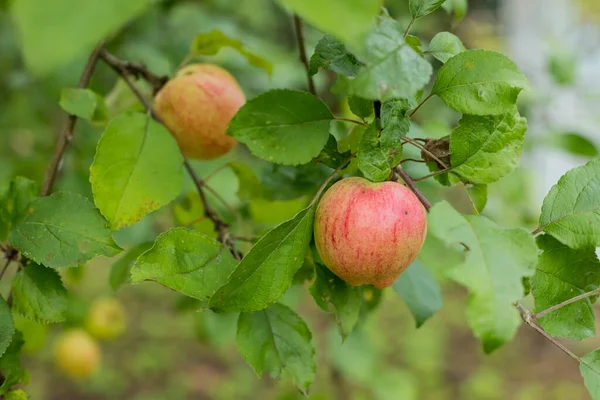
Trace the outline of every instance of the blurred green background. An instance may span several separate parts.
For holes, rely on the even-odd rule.
[[[47,327],[18,318],[17,324],[26,334],[26,365],[31,374],[30,399],[60,399],[302,399],[288,379],[258,378],[235,350],[235,316],[196,311],[192,302],[156,284],[124,285],[114,293],[109,281],[113,259],[101,258],[62,274],[72,295],[69,319],[65,325]],[[465,322],[465,290],[445,283],[443,309],[417,331],[413,318],[393,289],[386,290],[377,310],[366,317],[357,330],[342,344],[331,316],[319,310],[303,285],[294,286],[286,295],[284,302],[295,307],[311,326],[317,347],[317,379],[311,390],[310,399],[457,399],[574,400],[587,398],[576,363],[525,326],[514,341],[486,357]],[[593,130],[600,126],[597,113],[555,104],[554,98],[571,95],[598,106],[600,86],[586,83],[600,67],[600,52],[586,52],[586,59],[579,53],[600,43],[600,4],[599,0],[503,1],[469,1],[469,13],[454,30],[469,48],[499,49],[514,57],[532,83],[532,90],[522,96],[521,106],[531,125],[522,167],[490,188],[485,214],[505,226],[535,227],[542,197],[565,170],[597,154]],[[157,74],[174,74],[196,34],[218,29],[239,40],[272,63],[275,71],[270,79],[263,70],[249,66],[241,55],[227,50],[201,60],[225,66],[239,81],[248,99],[270,88],[306,88],[305,72],[299,62],[291,17],[271,0],[162,0],[117,34],[108,48],[123,59],[142,62]],[[41,80],[30,74],[23,64],[17,31],[8,11],[10,1],[0,1],[0,188],[17,174],[41,181],[64,117],[58,103],[62,88],[75,86],[86,55]],[[299,168],[275,167],[254,159],[242,147],[221,160],[193,164],[234,211],[213,196],[210,200],[242,236],[258,234],[293,215],[304,205],[331,170],[319,164]],[[91,301],[112,294],[126,306],[128,332],[116,340],[102,343],[102,369],[92,379],[78,383],[62,375],[53,364],[51,349],[54,338],[64,327],[81,325]],[[196,196],[182,196],[176,202],[115,235],[119,245],[128,249],[150,241],[170,226],[190,224],[204,232],[212,231],[208,221],[196,221],[201,214]],[[87,175],[103,125],[80,122],[56,187],[92,197]],[[106,97],[110,115],[136,105],[136,101],[105,65],[99,65],[90,87]],[[459,117],[433,100],[424,106],[412,135],[438,137],[446,135]],[[230,169],[219,167],[232,160],[249,162],[265,186],[263,197],[244,204],[237,197],[238,179]],[[422,187],[432,199],[447,199],[464,213],[473,212],[467,196],[461,187],[448,190],[431,180]],[[452,29],[452,17],[441,10],[415,24],[414,33],[427,42],[436,32]],[[336,77],[321,71],[316,78],[321,96],[335,113],[348,113],[347,106],[329,91]],[[406,25],[409,20],[407,0],[389,1],[385,3],[391,15]],[[580,355],[600,346],[598,339],[568,345]],[[306,33],[309,56],[322,34],[307,26]],[[549,33],[543,27],[554,22],[570,34]],[[428,173],[423,166],[409,166],[414,177]],[[341,127],[334,127],[336,136],[342,139],[351,134]],[[546,12],[554,6],[563,7],[569,13]],[[532,6],[539,20],[527,19]],[[0,289],[6,295],[8,279],[3,279]],[[51,1],[40,1],[40,7],[51,7]],[[558,113],[560,124],[551,124]],[[573,40],[582,45],[575,50]]]

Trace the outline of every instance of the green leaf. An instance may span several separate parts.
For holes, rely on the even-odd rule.
[[[292,219],[281,224],[270,231],[255,244],[238,265],[229,278],[227,283],[214,294],[209,303],[210,308],[217,312],[252,311],[260,310],[277,301],[286,291],[291,286],[294,275],[301,267],[312,236],[312,231],[315,208],[313,204],[301,211]]]
[[[420,18],[427,15],[431,13],[441,6],[446,0],[409,0],[409,7],[411,14],[414,19]]]
[[[600,284],[600,265],[594,249],[573,250],[548,235],[543,235],[537,238],[538,247],[544,252],[538,257],[537,270],[531,282],[533,295],[535,302],[535,312],[539,312],[561,303],[574,297],[597,288]],[[560,308],[539,319],[540,323],[546,332],[553,336],[579,340],[595,336],[595,327],[594,314],[591,300],[587,298]]]
[[[9,236],[10,243],[24,254],[27,258],[51,268],[70,267],[83,263],[97,256],[114,256],[121,251],[114,241],[108,228],[106,221],[92,203],[80,195],[66,192],[58,192],[47,197],[39,198],[31,202],[28,210],[28,214]]]
[[[308,93],[290,90],[272,90],[262,94],[247,102],[237,113],[229,125],[228,133],[246,145],[255,156],[274,163],[289,165],[305,164],[318,155],[327,142],[329,135],[329,125],[334,116],[324,103],[316,97]]]
[[[16,311],[25,317],[44,323],[54,323],[64,321],[66,317],[67,305],[67,291],[63,285],[60,275],[55,270],[33,263],[31,263],[18,272],[12,283],[13,307]]]
[[[439,70],[431,95],[438,95],[448,106],[462,113],[475,115],[502,114],[512,110],[519,94],[527,85],[527,81],[523,74],[519,71],[515,63],[499,52],[484,50],[468,50],[458,54],[447,61]]]
[[[265,59],[248,50],[240,40],[234,39],[226,35],[219,30],[213,30],[209,32],[196,35],[191,47],[191,55],[216,55],[223,47],[229,47],[235,50],[245,57],[248,63],[253,66],[264,69],[270,76],[273,71],[273,67],[271,63]]]
[[[470,185],[466,188],[467,194],[472,205],[476,213],[481,213],[485,207],[487,203],[488,195],[487,185],[476,184],[474,185]]]
[[[450,14],[454,15],[453,22],[453,27],[455,26],[463,19],[467,12],[468,4],[468,0],[447,0],[442,4],[442,8],[443,8]]]
[[[600,159],[590,161],[584,165],[571,170],[561,177],[557,184],[553,186],[543,202],[541,214],[537,231],[544,231],[568,246],[575,249],[594,248],[600,246]]]
[[[164,126],[152,120],[149,115],[128,112],[119,115],[110,122],[99,141],[94,160],[90,168],[90,180],[96,205],[109,222],[111,230],[118,230],[137,222],[145,215],[169,203],[180,193],[183,180],[183,158],[175,140]]]
[[[580,372],[583,378],[586,387],[590,395],[592,400],[600,400],[600,349],[597,349],[587,354],[582,359],[583,362],[579,365]]]
[[[480,116],[464,115],[459,124],[452,132],[450,142],[452,172],[460,176],[464,181],[479,184],[492,183],[507,175],[517,167],[522,149],[525,132],[527,128],[527,123],[525,118],[520,117],[517,111],[513,110],[502,115],[494,116]]]
[[[422,55],[423,51],[422,50],[422,45],[421,41],[418,37],[411,35],[407,35],[405,39],[406,43],[414,50],[419,54]]]
[[[433,236],[449,246],[460,243],[468,248],[466,262],[444,270],[445,275],[469,289],[469,298],[467,306],[467,319],[476,336],[482,340],[485,353],[491,352],[513,337],[521,321],[518,311],[514,308],[513,303],[523,296],[522,278],[533,275],[537,256],[537,248],[533,237],[524,229],[504,229],[482,216],[462,216],[446,202],[439,202],[431,209],[428,219],[428,228]],[[442,253],[437,257],[445,257]]]
[[[5,400],[28,400],[28,396],[26,392],[21,389],[17,389],[9,392],[4,396]]]
[[[278,0],[279,3],[288,8],[307,22],[319,29],[332,35],[340,40],[352,49],[356,48],[361,49],[364,44],[364,39],[371,27],[373,19],[379,14],[382,4],[380,0],[329,0],[325,2],[321,0]]]
[[[29,379],[29,374],[21,365],[21,350],[24,344],[23,335],[18,331],[14,331],[14,335],[9,338],[10,344],[0,359],[0,373],[3,377],[2,385],[0,385],[0,395],[3,395],[9,392],[12,388],[14,386],[21,383],[27,383]],[[4,302],[1,299],[0,302]]]
[[[353,54],[349,53],[344,45],[331,35],[326,34],[317,44],[314,54],[311,56],[309,66],[309,73],[314,76],[320,68],[333,71],[337,74],[348,76],[355,76],[360,66],[360,63]]]
[[[401,297],[408,307],[415,319],[417,328],[423,325],[423,323],[437,312],[442,307],[443,303],[441,289],[439,285],[428,270],[417,261],[410,266],[401,274],[393,285],[394,290]]]
[[[183,226],[190,227],[199,232],[207,236],[216,238],[217,236],[214,224],[211,220],[205,217],[204,205],[196,190],[188,193],[179,201],[174,204],[172,208],[175,219],[178,224]]]
[[[153,246],[153,242],[144,242],[130,249],[112,265],[109,277],[109,282],[112,289],[116,291],[119,287],[130,280],[130,271],[138,257]]]
[[[560,149],[577,156],[590,157],[597,157],[599,153],[597,146],[587,138],[577,133],[557,133],[547,136],[546,144],[552,147]]]
[[[349,96],[348,101],[349,106],[351,111],[360,118],[364,119],[371,116],[374,111],[373,102],[370,100],[364,99],[360,97],[354,96]]]
[[[577,58],[573,51],[559,45],[555,45],[550,47],[551,52],[548,63],[548,71],[555,82],[560,85],[570,85],[574,83],[576,78]]]
[[[251,167],[243,163],[234,161],[227,164],[230,169],[234,172],[238,179],[238,185],[239,183],[237,194],[238,198],[243,201],[249,201],[262,195],[262,185],[260,180],[254,172]]]
[[[200,300],[207,300],[214,294],[217,289],[227,282],[227,278],[234,269],[237,263],[229,251],[220,243],[197,232],[180,227],[172,229],[160,235],[156,240],[154,246],[139,257],[131,271],[132,282],[139,282],[145,280],[155,281],[178,292]]]
[[[446,63],[449,59],[466,50],[466,49],[461,40],[453,34],[448,32],[440,32],[434,36],[431,41],[428,48],[427,53],[431,55],[443,63]]]
[[[27,214],[27,210],[29,203],[37,197],[39,190],[35,182],[23,177],[17,176],[11,181],[9,186],[5,192],[0,195],[0,240],[6,240],[9,234]]]
[[[358,151],[358,157],[359,169],[367,179],[377,182],[385,180],[391,174],[391,169],[398,164],[402,156],[402,145],[400,139],[407,134],[410,127],[410,121],[407,117],[397,118],[394,117],[387,120],[382,119],[383,130],[379,131],[376,123],[371,124],[363,134]]]
[[[277,225],[294,217],[299,212],[306,207],[308,200],[306,197],[301,197],[296,199],[284,200],[270,200],[262,198],[257,198],[252,200],[249,205],[250,215],[253,221],[259,224],[272,225]]]
[[[13,318],[10,306],[6,302],[2,296],[0,296],[0,358],[7,351],[15,333],[15,330]]]
[[[20,35],[23,53],[26,65],[35,75],[43,76],[72,61],[84,53],[90,52],[97,44],[130,20],[138,16],[151,4],[151,0],[129,0],[125,2],[118,0],[110,0],[83,2],[76,0],[57,0],[52,2],[52,7],[40,7],[39,0],[19,0],[11,3],[11,13]],[[76,18],[65,18],[65,16],[76,16]]]
[[[91,120],[93,119],[98,109],[102,108],[103,103],[103,99],[93,91],[89,89],[83,89],[67,88],[62,90],[61,94],[61,98],[59,103],[61,107],[70,114],[82,119]]]
[[[331,168],[335,169],[341,166],[342,164],[347,163],[349,158],[352,152],[348,151],[342,153],[338,151],[338,146],[337,141],[333,135],[330,135],[328,140],[325,146],[317,158],[317,162],[318,161],[326,165]]]
[[[336,320],[343,340],[347,338],[354,329],[359,319],[361,308],[363,304],[363,294],[360,287],[351,286],[339,278],[323,265],[317,264],[315,270],[315,279],[313,283],[310,287],[310,292],[315,301],[323,311],[330,312],[330,304],[333,305]]]
[[[403,29],[398,22],[388,17],[380,17],[374,31],[369,35],[364,57],[365,65],[349,83],[349,93],[367,99],[384,101],[396,98],[411,98],[428,83],[432,72],[432,66],[424,59],[409,45],[405,42]]]
[[[261,311],[250,313],[241,313],[238,320],[237,338],[236,339],[239,351],[260,378],[264,371],[277,378],[284,369],[291,375],[297,387],[306,395],[310,386],[315,378],[316,366],[314,356],[315,351],[310,330],[306,324],[293,310],[279,303],[276,303]]]

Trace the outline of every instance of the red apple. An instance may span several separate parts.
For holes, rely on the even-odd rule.
[[[238,110],[245,102],[245,97],[235,78],[223,69],[215,65],[207,64],[194,64],[181,69],[157,94],[154,103],[155,111],[176,139],[184,155],[191,158],[202,160],[211,160],[227,153],[238,143],[234,138],[226,134],[226,130],[231,120]]]
[[[427,227],[425,210],[416,196],[407,187],[395,182],[373,183],[363,178],[353,177],[338,181],[324,195],[317,208],[314,229],[315,242],[320,256],[327,267],[340,278],[352,285],[372,284],[378,288],[384,288],[392,285],[399,275],[413,262],[420,250],[425,239]]]

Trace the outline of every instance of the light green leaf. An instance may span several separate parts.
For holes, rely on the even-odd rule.
[[[527,121],[513,110],[502,115],[494,116],[480,116],[464,115],[459,124],[452,132],[450,142],[452,172],[460,176],[464,181],[479,184],[493,183],[513,171],[517,167],[522,149],[525,132],[527,128]]]
[[[443,8],[450,14],[454,15],[453,22],[453,27],[455,26],[463,19],[467,12],[468,4],[468,0],[447,0],[442,4],[442,8]]]
[[[103,103],[103,98],[90,89],[83,89],[67,88],[62,90],[61,94],[61,98],[59,103],[61,107],[70,114],[86,120],[93,120],[98,110],[107,107]]]
[[[471,185],[466,187],[467,194],[476,214],[482,212],[485,207],[487,203],[488,195],[487,185],[479,184]]]
[[[401,274],[393,285],[394,290],[405,302],[415,319],[417,328],[418,328],[428,319],[441,309],[443,303],[441,289],[439,285],[428,270],[417,261],[410,266]]]
[[[342,153],[338,151],[338,146],[336,138],[331,134],[325,146],[321,152],[316,159],[317,161],[322,163],[333,169],[335,169],[348,162],[351,154],[350,151],[347,151]]]
[[[321,0],[278,0],[280,4],[288,8],[307,22],[315,27],[336,37],[352,49],[361,49],[364,44],[364,39],[371,27],[373,19],[378,15],[383,4],[381,0],[329,0],[325,2]]]
[[[430,54],[443,63],[446,63],[449,59],[466,50],[466,49],[461,40],[453,34],[448,32],[440,32],[432,38],[426,53]]]
[[[320,68],[333,71],[337,74],[348,76],[355,76],[360,66],[360,63],[353,54],[349,53],[344,45],[331,35],[326,34],[317,44],[315,51],[310,60],[309,67],[309,73],[314,76]]]
[[[0,358],[4,355],[12,340],[15,330],[13,318],[10,306],[6,302],[2,296],[0,296]]]
[[[594,249],[573,250],[548,235],[543,235],[537,238],[538,247],[544,252],[539,256],[535,274],[531,281],[531,288],[535,303],[535,312],[539,312],[596,288],[600,285],[600,265]],[[587,298],[560,308],[540,318],[539,322],[549,335],[578,340],[595,337],[595,327],[594,314],[591,300]]]
[[[23,177],[18,176],[13,179],[5,192],[0,194],[0,240],[6,240],[9,234],[20,221],[26,216],[28,205],[37,197],[39,190],[35,182]]]
[[[254,172],[251,167],[243,163],[234,161],[227,164],[230,169],[234,172],[238,179],[238,188],[237,195],[240,200],[245,201],[249,201],[262,195],[262,185],[260,180]]]
[[[312,236],[312,231],[315,208],[312,204],[301,211],[292,219],[283,223],[270,231],[255,244],[238,265],[229,278],[227,283],[214,294],[209,303],[210,308],[217,312],[252,311],[260,310],[277,301],[291,285],[294,275],[301,267]]]
[[[577,57],[573,49],[569,49],[559,45],[550,46],[551,53],[548,62],[548,70],[555,83],[562,85],[570,85],[574,83],[576,79],[577,67]]]
[[[14,335],[10,338],[9,337],[10,345],[1,353],[3,353],[0,359],[0,372],[3,377],[2,383],[0,386],[0,396],[1,396],[9,392],[12,388],[14,386],[21,383],[28,383],[29,378],[29,374],[21,365],[21,352],[24,342],[22,333],[18,331],[14,331]],[[0,299],[0,303],[5,302]]]
[[[584,136],[577,133],[569,132],[567,133],[556,133],[548,135],[545,143],[552,147],[560,149],[577,156],[590,157],[597,157],[599,154],[596,144]]]
[[[311,333],[307,325],[293,310],[277,302],[264,310],[252,313],[241,313],[238,320],[237,339],[238,348],[243,357],[259,376],[264,372],[278,378],[284,369],[291,375],[297,387],[307,396],[310,385],[314,382],[316,367],[314,355],[315,351]]]
[[[407,35],[405,38],[406,43],[414,50],[419,54],[422,55],[423,51],[422,50],[422,45],[421,41],[418,37],[411,35]]]
[[[145,280],[155,281],[178,292],[200,300],[207,300],[214,294],[217,289],[227,282],[227,278],[234,269],[237,263],[230,252],[220,243],[197,232],[180,227],[172,229],[162,234],[157,238],[153,247],[141,255],[137,260],[131,271],[132,282],[139,282]]]
[[[428,83],[432,72],[432,66],[405,42],[403,30],[400,23],[388,17],[380,17],[374,31],[368,36],[364,58],[365,66],[361,68],[357,75],[349,81],[349,93],[367,99],[384,101],[396,98],[411,98]]]
[[[515,63],[499,52],[484,50],[466,50],[449,59],[439,71],[431,95],[438,95],[448,106],[462,113],[475,115],[502,114],[512,110],[519,94],[527,85],[527,81],[523,74],[519,71]]]
[[[432,207],[428,219],[428,228],[432,235],[449,246],[460,243],[468,248],[466,261],[444,271],[447,276],[470,290],[467,308],[467,319],[476,336],[482,340],[485,353],[491,352],[513,337],[521,321],[518,311],[514,308],[513,303],[523,296],[522,278],[533,275],[537,256],[537,248],[533,237],[524,229],[504,229],[482,216],[462,216],[446,202],[441,202]],[[437,257],[445,257],[442,253]]]
[[[351,286],[339,278],[323,265],[317,264],[315,270],[315,279],[310,287],[310,292],[315,301],[323,311],[330,312],[330,304],[333,305],[336,320],[343,340],[345,340],[353,331],[359,319],[361,309],[363,305],[363,294],[360,287]]]
[[[138,257],[153,246],[153,242],[144,242],[130,249],[112,265],[109,277],[109,282],[112,289],[116,291],[119,287],[130,280],[130,271]]]
[[[41,6],[39,0],[19,0],[11,2],[11,10],[12,16],[20,35],[24,57],[27,66],[35,75],[42,76],[70,62],[83,53],[90,52],[97,44],[130,20],[138,16],[151,4],[151,0],[92,0],[83,2],[78,0],[56,0],[52,2],[52,7]],[[77,16],[72,18],[65,18],[65,16]]]
[[[145,215],[169,203],[180,193],[183,180],[183,158],[175,140],[164,126],[154,121],[147,115],[139,113],[122,113],[110,122],[99,141],[94,160],[90,168],[90,180],[96,205],[109,222],[112,230],[118,230],[137,222]]]
[[[600,159],[590,161],[584,165],[571,170],[561,177],[557,184],[553,186],[543,202],[538,231],[544,231],[568,246],[575,249],[594,248],[600,245]]]
[[[9,392],[5,395],[5,400],[28,400],[28,396],[26,392],[24,390],[20,389],[16,389]]]
[[[360,118],[364,119],[371,116],[374,112],[373,101],[365,99],[355,96],[349,96],[348,101],[349,106],[351,111]]]
[[[67,308],[67,291],[63,285],[60,275],[54,270],[37,264],[31,263],[17,273],[12,283],[13,305],[15,311],[28,318],[43,323],[52,323],[61,322],[65,320]]]
[[[316,97],[308,93],[290,90],[272,90],[262,94],[247,102],[237,113],[229,125],[228,133],[246,145],[255,156],[271,162],[288,165],[295,165],[307,163],[318,155],[327,142],[329,135],[329,125],[334,116],[324,103]]]
[[[247,62],[251,65],[265,70],[271,76],[273,69],[272,63],[248,50],[240,40],[234,39],[226,35],[219,30],[213,30],[209,32],[196,35],[191,47],[191,55],[216,55],[223,47],[230,47],[237,51],[246,58]]]
[[[115,243],[107,226],[106,221],[92,203],[80,195],[66,192],[58,192],[47,197],[39,198],[31,202],[28,209],[28,214],[9,236],[10,243],[30,259],[51,268],[70,267],[83,263],[97,256],[112,256],[118,254],[121,250]]]
[[[592,400],[600,400],[600,349],[597,349],[587,354],[582,359],[583,362],[579,365],[580,372],[583,378],[586,387],[590,395]]]
[[[270,200],[263,198],[256,198],[251,201],[249,205],[249,209],[252,220],[256,223],[270,225],[279,224],[287,220],[291,219],[307,205],[308,201],[307,197],[299,197],[299,198],[287,200]]]
[[[409,0],[409,7],[412,17],[416,19],[427,15],[431,13],[441,6],[446,0]]]
[[[207,236],[215,238],[218,236],[217,235],[213,221],[205,217],[204,205],[199,196],[197,191],[193,191],[187,193],[182,199],[175,203],[172,207],[174,217],[178,225],[189,227]]]

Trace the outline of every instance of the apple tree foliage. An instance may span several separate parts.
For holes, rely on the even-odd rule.
[[[89,173],[94,202],[67,191],[53,191],[25,177],[16,177],[0,196],[0,242],[6,258],[20,263],[9,300],[0,298],[0,395],[6,395],[14,385],[28,380],[18,358],[22,335],[14,328],[12,312],[42,323],[59,323],[67,318],[67,293],[58,272],[100,256],[111,257],[123,253],[113,264],[109,282],[114,287],[150,280],[196,300],[198,309],[237,315],[237,343],[240,353],[258,375],[287,373],[301,392],[307,393],[315,377],[316,355],[310,327],[298,312],[280,301],[293,285],[306,285],[317,305],[336,320],[341,337],[346,338],[375,307],[370,301],[376,288],[350,286],[322,265],[312,242],[313,220],[319,197],[333,178],[356,175],[375,181],[399,178],[397,172],[410,149],[428,165],[431,175],[414,189],[429,184],[465,187],[475,212],[463,215],[443,200],[429,208],[428,236],[420,257],[392,286],[413,313],[418,328],[443,306],[442,294],[436,276],[451,280],[467,288],[466,319],[487,354],[513,339],[522,320],[554,337],[582,340],[596,335],[593,305],[600,283],[600,265],[594,249],[600,245],[600,160],[593,160],[566,173],[545,197],[536,231],[505,227],[480,214],[485,207],[487,187],[511,173],[518,165],[528,124],[516,107],[518,96],[529,84],[511,59],[495,50],[466,49],[459,38],[450,32],[439,32],[427,45],[408,32],[414,22],[443,7],[458,21],[466,11],[466,0],[409,0],[411,20],[407,27],[388,15],[381,2],[368,0],[277,0],[280,6],[323,33],[320,41],[304,61],[309,80],[322,69],[337,77],[331,91],[347,101],[354,118],[338,117],[315,92],[287,89],[270,90],[249,99],[230,123],[228,133],[246,146],[253,156],[287,172],[277,182],[264,182],[241,160],[226,165],[238,177],[242,217],[269,220],[269,216],[252,208],[274,190],[294,192],[301,201],[279,200],[292,211],[287,220],[265,232],[240,256],[231,226],[199,200],[202,191],[182,194],[189,169],[175,142],[164,126],[139,104],[112,116],[107,113],[104,95],[83,87],[65,89],[59,104],[71,117],[100,124],[103,129]],[[40,15],[36,0],[13,0],[10,12],[20,33],[25,65],[40,78],[110,37],[110,33],[152,5],[150,0],[60,1]],[[146,214],[170,206],[180,224],[164,231],[152,242],[124,250],[112,234],[139,222]],[[239,52],[249,64],[270,73],[277,68],[238,39],[215,30],[198,35],[190,47],[189,57],[213,55],[225,46]],[[418,109],[434,97],[462,116],[449,134],[441,138],[415,137],[419,132]],[[582,377],[593,398],[600,399],[600,354],[599,350],[579,358]],[[531,293],[536,307],[530,313],[518,303]],[[321,165],[328,171],[306,178],[307,166]],[[64,15],[77,15],[77,23],[65,23]],[[349,135],[334,135],[341,123]],[[67,42],[58,50],[46,43]],[[82,31],[85,20],[95,21]]]

